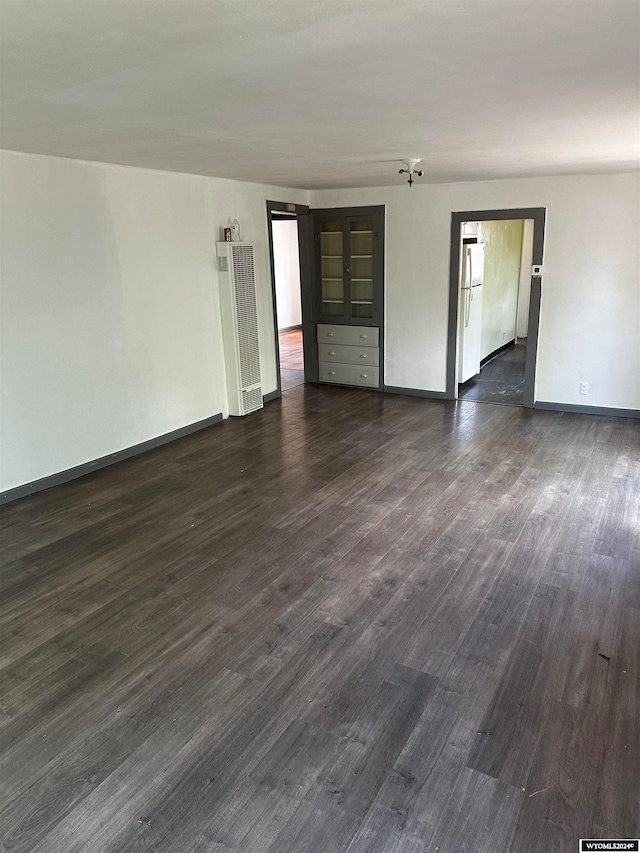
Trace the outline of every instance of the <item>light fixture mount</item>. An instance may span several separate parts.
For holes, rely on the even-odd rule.
[[[423,171],[415,168],[421,162],[421,158],[408,158],[401,161],[406,167],[399,170],[399,174],[409,174],[408,183],[410,187],[414,184],[413,175],[420,177],[423,175]]]

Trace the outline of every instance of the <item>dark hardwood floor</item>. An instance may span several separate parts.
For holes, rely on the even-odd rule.
[[[301,386],[246,419],[231,420],[142,456],[8,506],[0,514],[4,561],[0,577],[0,769],[2,849],[43,853],[426,853],[576,853],[580,837],[638,837],[640,742],[640,429],[637,421],[459,402],[433,401],[325,386]]]

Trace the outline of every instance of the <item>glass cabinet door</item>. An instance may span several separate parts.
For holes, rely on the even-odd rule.
[[[365,319],[373,319],[374,313],[374,224],[372,219],[359,219],[350,217],[348,221],[349,227],[349,271],[350,275],[349,310],[350,317],[354,320]]]
[[[345,314],[344,259],[344,238],[343,223],[339,221],[321,221],[320,226],[320,260],[321,314],[328,318],[342,318]]]

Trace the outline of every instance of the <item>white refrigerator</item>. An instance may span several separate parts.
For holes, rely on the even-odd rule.
[[[460,324],[458,370],[458,382],[463,383],[480,372],[482,317],[483,282],[484,274],[484,243],[463,245],[460,298]]]

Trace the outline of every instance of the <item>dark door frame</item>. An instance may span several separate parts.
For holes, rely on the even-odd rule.
[[[456,399],[457,388],[456,369],[458,338],[460,249],[462,234],[462,223],[468,221],[488,221],[514,219],[531,219],[534,223],[532,266],[541,266],[543,261],[546,208],[517,208],[513,209],[453,212],[451,221],[450,279],[447,355],[446,399]],[[541,300],[541,275],[532,275],[528,325],[523,406],[533,409],[535,401],[535,376]]]
[[[296,219],[298,223],[298,237],[300,268],[301,296],[305,381],[309,381],[307,364],[312,352],[313,328],[309,297],[312,256],[312,228],[309,206],[268,200],[266,204],[267,212],[267,225],[271,278],[277,389],[265,398],[269,400],[279,398],[282,394],[277,304],[273,239],[273,231],[274,211],[287,215],[275,215],[277,219]]]

